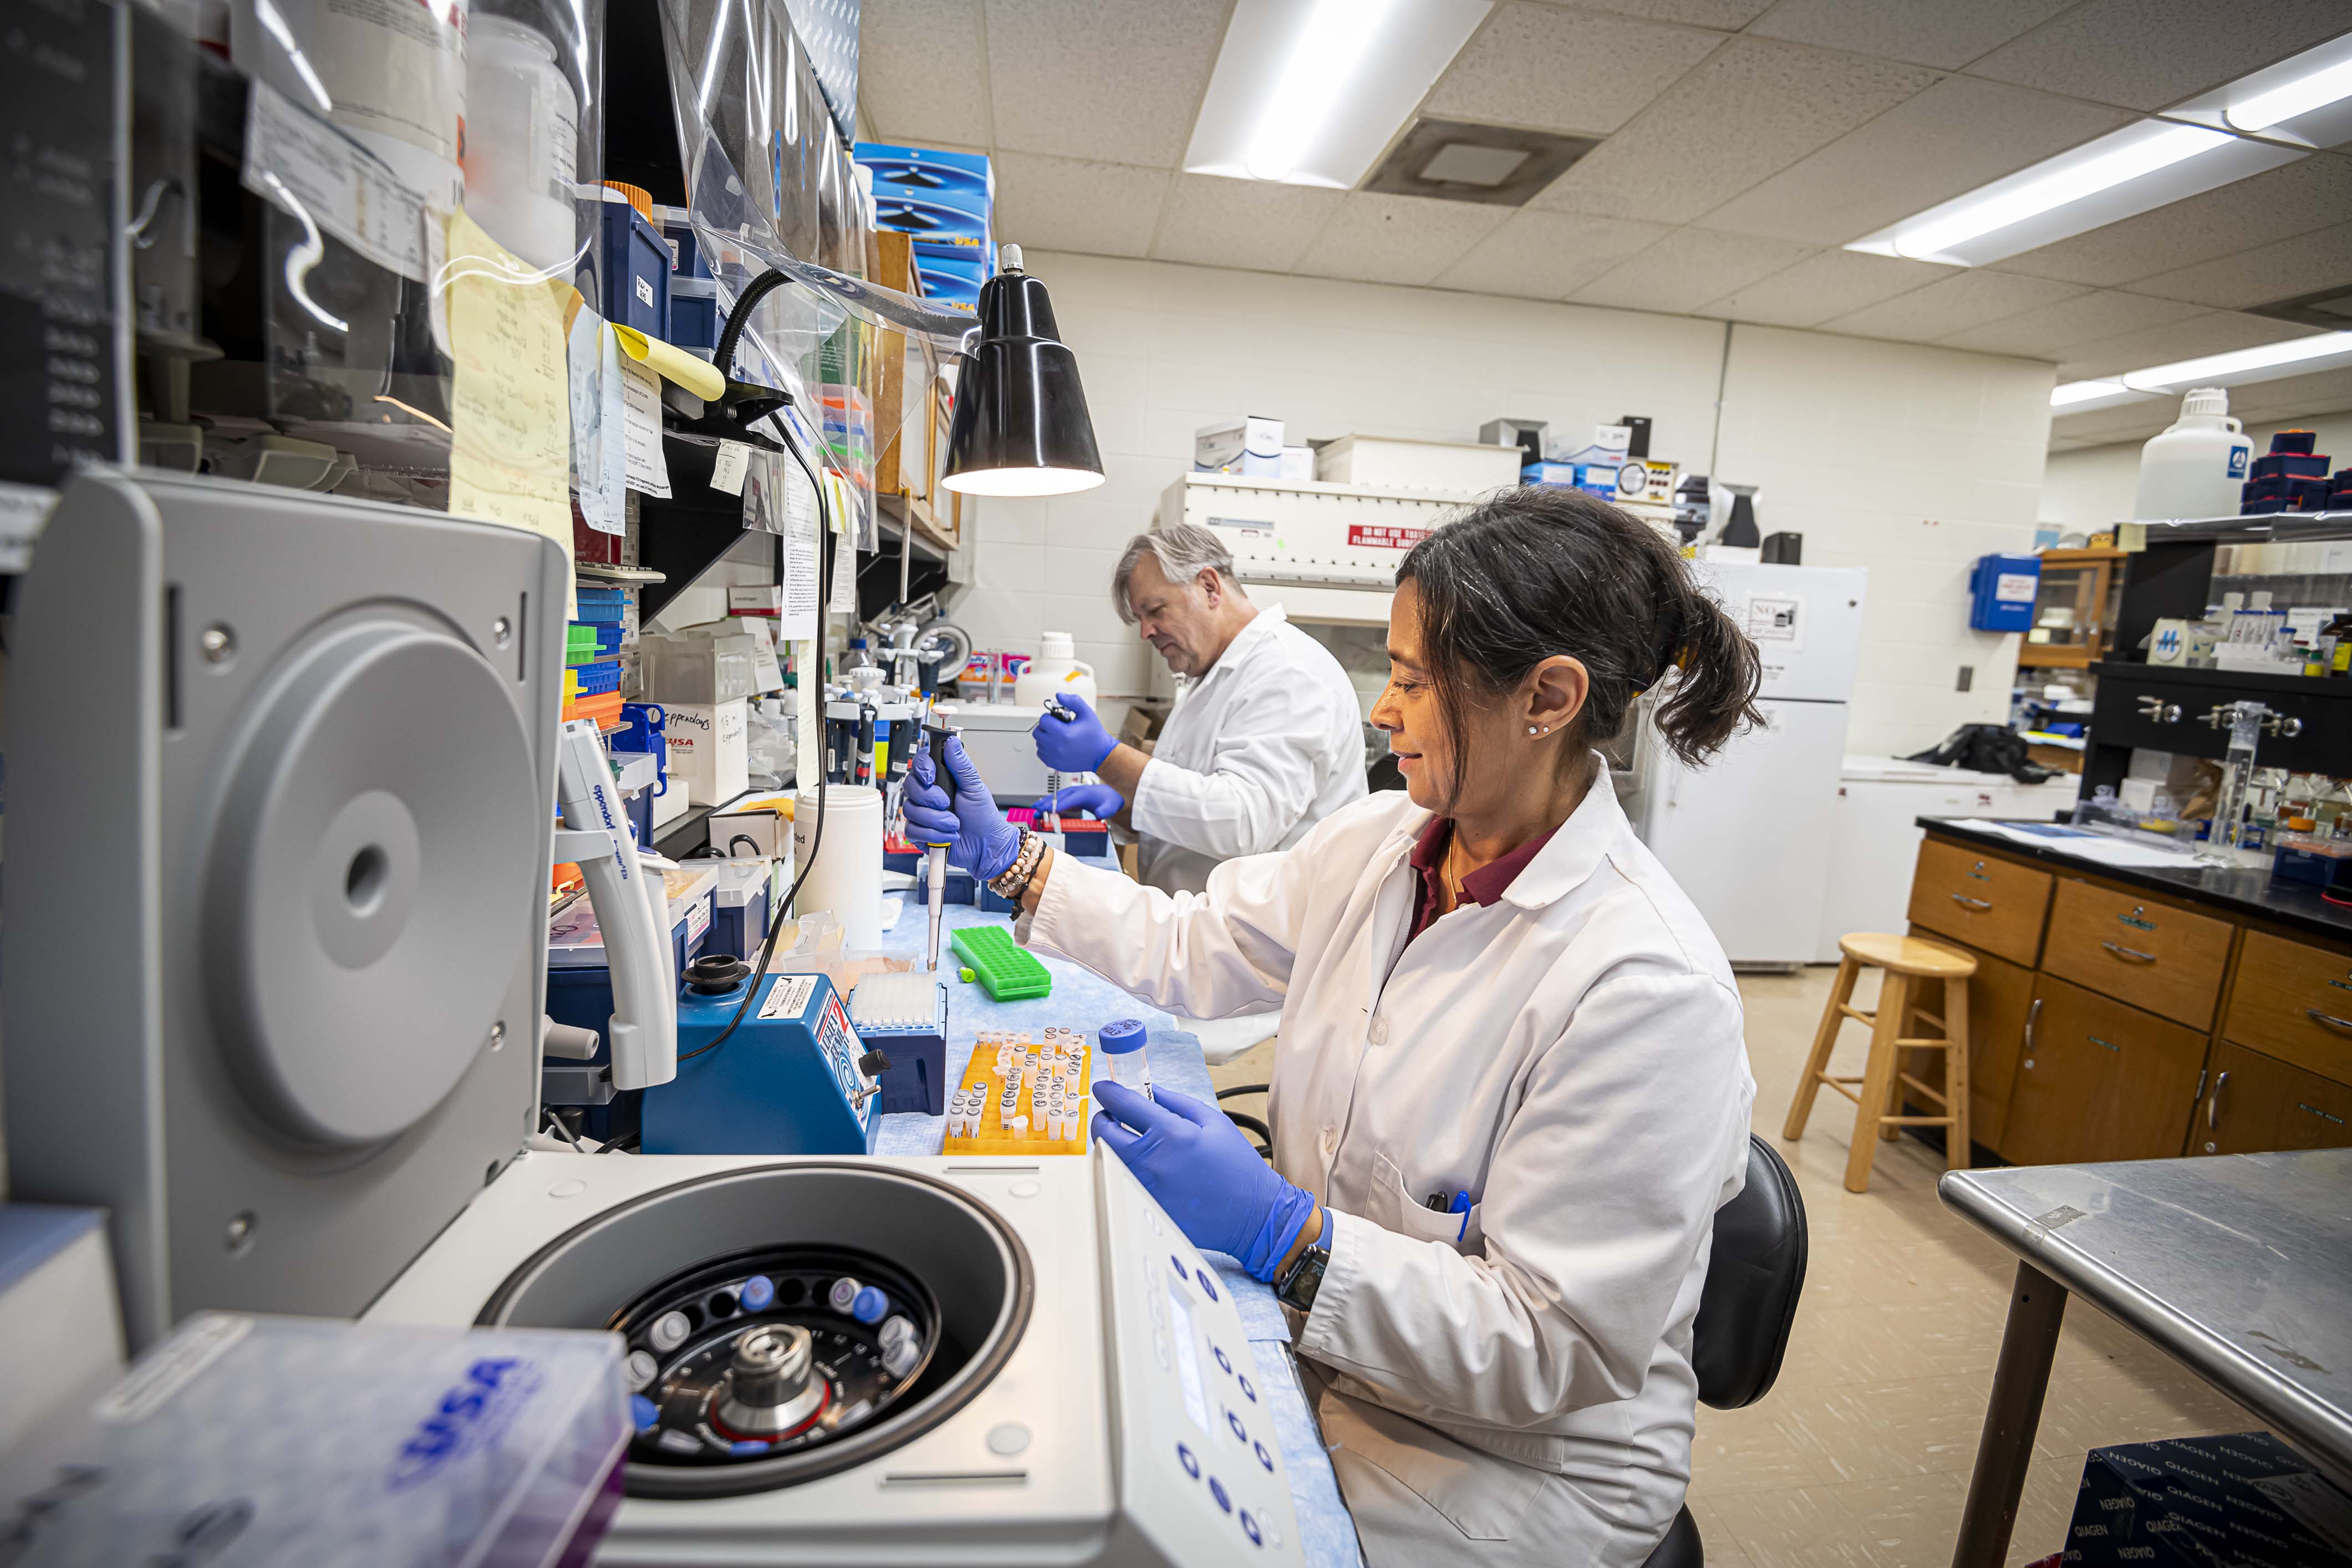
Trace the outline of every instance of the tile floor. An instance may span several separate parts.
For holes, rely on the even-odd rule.
[[[1948,1564],[2005,1317],[2015,1258],[1941,1206],[1934,1194],[1941,1156],[1910,1138],[1881,1145],[1868,1194],[1847,1194],[1842,1184],[1853,1110],[1844,1099],[1823,1092],[1803,1139],[1792,1146],[1778,1137],[1834,970],[1814,966],[1793,975],[1742,976],[1758,1131],[1772,1140],[1796,1173],[1807,1207],[1811,1252],[1807,1283],[1781,1375],[1767,1399],[1742,1412],[1699,1411],[1690,1500],[1711,1568],[1941,1568]],[[2116,1443],[2257,1429],[2261,1423],[2095,1310],[2075,1300],[2070,1306],[2009,1561],[2017,1565],[2059,1549],[2087,1448]],[[1219,1088],[1266,1079],[1271,1041],[1212,1071]],[[1849,1023],[1832,1070],[1861,1072],[1865,1032]],[[1855,1005],[1866,1008],[1873,981],[1866,976]]]

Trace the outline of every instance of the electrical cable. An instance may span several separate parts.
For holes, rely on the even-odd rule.
[[[733,356],[741,337],[749,323],[750,313],[767,294],[792,279],[783,272],[771,268],[747,286],[730,311],[713,353],[712,362],[723,378],[731,382]],[[781,428],[782,420],[773,421]]]
[[[708,1043],[676,1058],[679,1064],[719,1048],[739,1027],[768,972],[782,923],[819,858],[826,812],[826,773],[821,764],[817,771],[817,818],[810,838],[807,862],[800,868],[790,889],[777,906],[760,952],[759,962],[746,984],[745,994],[726,1026]],[[824,653],[833,585],[833,552],[825,543],[831,522],[824,489],[814,468],[782,420],[771,421],[784,437],[782,445],[807,475],[816,497],[819,545],[820,593],[813,671],[803,672],[803,679],[814,678],[818,683],[818,709],[821,718],[824,706]],[[782,279],[782,274],[772,272],[762,277]]]

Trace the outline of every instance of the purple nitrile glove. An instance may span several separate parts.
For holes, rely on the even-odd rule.
[[[1032,811],[1041,819],[1050,815],[1069,816],[1083,812],[1099,820],[1109,821],[1127,806],[1126,799],[1110,786],[1099,784],[1083,784],[1066,786],[1056,794],[1043,797],[1034,804]]]
[[[910,758],[908,781],[904,792],[904,815],[909,837],[919,843],[947,846],[949,863],[987,882],[1002,875],[1018,858],[1021,832],[1005,820],[957,737],[950,736],[945,744],[947,766],[955,783],[952,802],[938,782],[928,745],[919,745]]]
[[[1058,695],[1050,700],[1048,709],[1031,731],[1039,760],[1050,770],[1069,773],[1094,772],[1118,744],[1087,702],[1076,695]],[[1073,716],[1067,719],[1056,717],[1051,707],[1055,704]]]
[[[1091,1120],[1092,1136],[1109,1146],[1195,1246],[1231,1254],[1253,1278],[1268,1283],[1315,1210],[1313,1196],[1277,1175],[1241,1131],[1218,1108],[1158,1087],[1148,1099],[1114,1080],[1097,1079],[1092,1091],[1104,1109]]]

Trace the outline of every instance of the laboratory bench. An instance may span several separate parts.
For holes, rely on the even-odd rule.
[[[1969,995],[1970,1110],[1975,1153],[2021,1166],[2352,1146],[2352,910],[2326,902],[2314,889],[2272,887],[2263,869],[2115,866],[1946,818],[1924,817],[1907,913],[1910,934],[1964,949],[1978,961]],[[1916,1076],[1939,1082],[1923,1062],[1905,1064]]]
[[[1148,1063],[1153,1082],[1213,1104],[1214,1092],[1199,1041],[1175,1016],[1136,999],[1081,967],[1043,953],[1034,954],[1053,976],[1051,994],[1033,1000],[996,1003],[981,984],[958,980],[957,960],[943,932],[940,973],[948,989],[947,1083],[962,1082],[980,1029],[1038,1030],[1052,1023],[1082,1029],[1091,1036],[1111,1019],[1135,1018],[1146,1025]],[[1275,1414],[1303,1556],[1315,1568],[1347,1568],[1362,1561],[1353,1528],[1298,1375],[1287,1321],[1271,1289],[1213,1251],[1221,1285],[1242,1314],[1258,1373]],[[915,1111],[883,1116],[875,1152],[886,1155],[934,1155],[941,1152],[947,1119]],[[925,909],[915,893],[886,892],[885,956],[921,962],[927,926]],[[949,905],[943,918],[949,931],[975,924],[1009,928],[1012,917],[966,905]],[[887,913],[893,902],[903,905],[894,918]]]

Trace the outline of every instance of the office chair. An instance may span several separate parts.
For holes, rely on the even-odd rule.
[[[1769,1390],[1781,1366],[1807,1267],[1808,1239],[1803,1205],[1793,1176],[1775,1149],[1751,1134],[1746,1184],[1715,1216],[1711,1258],[1693,1329],[1693,1362],[1701,1402],[1717,1409],[1735,1409],[1755,1403]],[[1700,1533],[1686,1505],[1679,1512],[1661,1543],[1645,1561],[1644,1568],[1704,1568]]]

